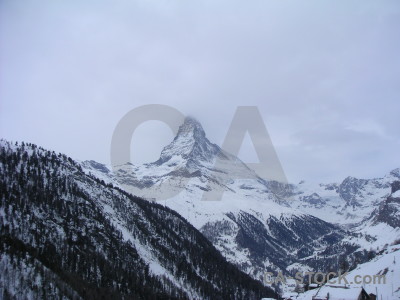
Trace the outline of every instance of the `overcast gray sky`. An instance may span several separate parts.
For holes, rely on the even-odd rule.
[[[166,104],[198,119],[203,125],[210,140],[221,145],[237,106],[255,105],[259,108],[289,181],[296,182],[303,178],[314,181],[338,181],[349,175],[366,178],[383,175],[400,164],[400,1],[172,1],[22,1],[0,0],[0,137],[15,141],[29,141],[69,155],[76,159],[92,159],[109,164],[111,137],[117,123],[130,110],[143,104]],[[157,121],[144,123],[135,133],[132,141],[133,162],[146,162],[156,160],[161,150],[173,137],[168,127]],[[239,153],[244,162],[258,161],[249,138]]]

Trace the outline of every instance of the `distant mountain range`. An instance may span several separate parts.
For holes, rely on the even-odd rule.
[[[291,206],[313,215],[315,215],[329,222],[341,224],[350,224],[359,223],[370,217],[371,213],[392,193],[392,184],[396,182],[400,181],[400,169],[395,169],[383,177],[371,179],[358,179],[350,176],[344,179],[341,183],[323,184],[310,184],[304,181],[297,185],[292,185],[293,199],[297,201],[291,201]]]
[[[64,155],[45,150],[32,144],[14,144],[1,140],[0,164],[1,204],[0,210],[1,244],[0,274],[5,274],[0,281],[0,295],[42,298],[40,297],[82,299],[132,299],[257,299],[274,295],[271,289],[262,284],[265,271],[280,272],[292,276],[298,271],[312,271],[351,270],[363,263],[368,265],[376,255],[385,256],[383,249],[400,242],[400,169],[395,169],[384,177],[375,179],[357,179],[349,176],[340,183],[316,184],[302,181],[298,184],[286,184],[263,179],[238,158],[209,141],[200,123],[192,118],[186,118],[172,142],[163,149],[157,162],[140,165],[126,164],[110,167],[94,161],[77,162]],[[209,197],[213,191],[223,191],[221,199]],[[271,285],[277,291],[286,287]]]
[[[383,178],[365,180],[348,177],[342,183],[322,184],[315,184],[304,182],[297,184],[286,184],[262,179],[239,159],[209,141],[200,123],[191,118],[187,118],[180,128],[174,140],[162,150],[160,157],[156,162],[137,166],[128,163],[110,168],[92,161],[82,162],[85,171],[114,184],[131,193],[162,204],[178,212],[203,233],[226,258],[254,278],[261,280],[265,271],[281,271],[292,274],[296,271],[337,269],[345,260],[348,267],[354,267],[361,262],[367,261],[376,250],[394,241],[400,237],[398,208],[391,199],[393,185],[400,180],[400,169],[395,169]],[[224,189],[222,201],[204,201],[204,194],[215,189]],[[215,165],[216,158],[222,163]]]

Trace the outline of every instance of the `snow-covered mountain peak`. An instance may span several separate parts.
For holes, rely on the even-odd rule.
[[[205,134],[204,130],[202,126],[195,118],[191,117],[186,117],[183,124],[180,127],[177,135],[178,137],[183,136],[187,137],[188,135],[193,137],[194,140],[200,139],[200,140],[205,138]]]
[[[228,153],[208,140],[202,127],[199,122],[192,118],[186,118],[173,141],[162,150],[160,157],[156,162],[139,165],[126,164],[113,167],[113,172],[107,176],[116,180],[121,187],[130,193],[152,200],[164,200],[172,197],[183,191],[196,193],[197,197],[191,197],[191,199],[197,198],[202,199],[203,192],[217,190],[229,191],[235,194],[248,194],[252,191],[256,193],[258,198],[266,199],[270,196],[268,192],[269,188],[266,181],[261,179],[257,174],[235,156]],[[90,164],[86,164],[90,172],[98,173],[99,168]],[[104,176],[102,171],[99,177]]]
[[[192,117],[187,117],[184,122],[180,127],[176,136],[173,141],[162,150],[160,158],[156,163],[161,164],[168,161],[173,157],[179,156],[186,161],[185,162],[189,161],[201,162],[199,161],[208,162],[212,162],[217,155],[222,155],[222,150],[217,145],[213,144],[207,139],[204,131],[200,123]]]

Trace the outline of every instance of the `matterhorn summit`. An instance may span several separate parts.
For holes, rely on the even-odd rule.
[[[129,163],[115,167],[113,173],[107,175],[128,192],[151,201],[156,201],[176,211],[207,236],[226,258],[247,273],[251,272],[253,277],[258,278],[268,268],[283,270],[285,266],[299,261],[293,253],[304,247],[309,248],[313,240],[323,239],[326,234],[330,234],[337,229],[323,221],[282,204],[282,200],[273,192],[276,182],[267,181],[259,176],[242,161],[209,141],[200,123],[192,118],[186,118],[172,142],[163,149],[159,159],[155,162],[136,166]],[[315,227],[320,229],[314,234],[310,234]]]
[[[160,158],[156,163],[161,164],[170,160],[175,156],[179,156],[187,162],[213,162],[216,156],[224,157],[221,149],[217,145],[213,144],[207,139],[204,131],[200,123],[192,117],[187,117],[184,122],[180,127],[176,136],[173,141],[162,150]]]
[[[196,194],[191,196],[192,200],[201,199],[204,192],[217,190],[224,192],[230,192],[238,195],[251,190],[256,192],[263,199],[270,197],[267,182],[261,178],[243,162],[235,156],[228,153],[209,141],[200,123],[193,118],[187,117],[172,142],[163,149],[159,158],[156,162],[139,165],[128,163],[114,167],[114,177],[124,189],[133,194],[155,201],[166,200],[174,197],[181,192],[192,192]]]

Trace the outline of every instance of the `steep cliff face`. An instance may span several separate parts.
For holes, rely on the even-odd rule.
[[[400,181],[397,181],[392,184],[391,189],[392,192],[390,196],[380,204],[378,208],[371,214],[372,224],[376,225],[380,223],[386,224],[394,228],[400,228]]]
[[[202,192],[217,190],[236,192],[242,185],[242,190],[257,189],[259,196],[263,197],[267,194],[268,184],[236,157],[224,151],[219,147],[208,140],[200,123],[191,118],[186,118],[173,141],[162,150],[160,157],[156,162],[137,166],[128,163],[113,167],[114,172],[111,176],[127,191],[133,194],[138,195],[150,200],[162,200],[170,198],[183,191],[190,191],[196,193],[200,188]],[[105,172],[98,167],[89,166],[89,169],[96,169]],[[246,186],[246,182],[250,182],[250,186]],[[218,159],[218,165],[215,164]]]

